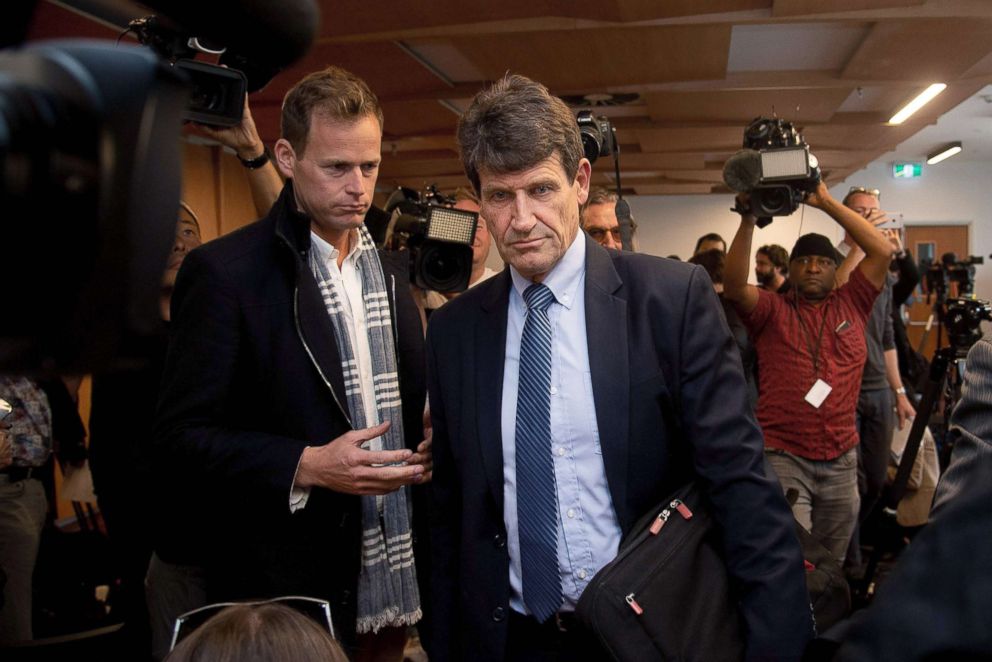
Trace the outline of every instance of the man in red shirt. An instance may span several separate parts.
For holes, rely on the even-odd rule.
[[[811,233],[799,237],[790,256],[789,278],[794,288],[784,295],[747,284],[752,237],[756,220],[746,209],[747,197],[738,198],[743,208],[740,225],[727,256],[724,278],[724,296],[734,304],[753,340],[761,367],[757,415],[765,437],[766,456],[786,492],[794,488],[799,495],[792,512],[801,523],[842,562],[859,510],[855,414],[866,350],[865,327],[876,296],[883,285],[891,255],[891,245],[863,218],[833,198],[821,182],[805,201],[835,219],[867,254],[844,286],[836,287],[838,256],[828,237]]]

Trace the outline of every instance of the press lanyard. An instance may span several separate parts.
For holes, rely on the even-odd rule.
[[[796,310],[799,320],[799,324],[811,356],[814,370],[814,379],[818,379],[818,362],[823,333],[826,321],[828,301],[823,304],[822,318],[815,345],[812,340],[812,334],[808,332],[804,323],[801,311],[798,305]],[[797,297],[797,305],[798,303],[798,295]]]

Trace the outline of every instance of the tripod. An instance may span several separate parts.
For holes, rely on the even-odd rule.
[[[960,395],[960,381],[956,363],[965,357],[969,348],[953,345],[936,350],[930,366],[930,370],[897,472],[893,483],[883,496],[883,522],[878,537],[857,592],[861,597],[870,598],[874,591],[875,576],[879,563],[886,553],[898,551],[902,535],[902,528],[896,520],[897,508],[907,489],[907,484],[923,438],[924,432],[944,390],[945,383],[949,386],[945,405],[943,423],[946,432],[949,415]]]

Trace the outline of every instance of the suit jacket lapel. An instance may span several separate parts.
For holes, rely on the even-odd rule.
[[[476,392],[477,432],[485,473],[490,490],[501,514],[503,505],[503,456],[501,427],[502,395],[509,291],[511,278],[509,270],[505,269],[486,284],[488,290],[481,306],[481,314],[475,329],[475,376]]]
[[[586,240],[586,271],[585,294],[587,338],[590,368],[596,415],[607,479],[615,511],[622,529],[627,531],[632,523],[626,504],[629,445],[629,354],[627,322],[627,300],[614,295],[623,284],[609,254],[595,242]]]

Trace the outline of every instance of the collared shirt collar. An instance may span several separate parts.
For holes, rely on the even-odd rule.
[[[311,244],[318,260],[323,264],[327,264],[333,261],[336,263],[339,253],[338,249],[317,234],[311,229]],[[360,237],[357,229],[350,230],[350,251],[346,259],[356,258],[362,249],[360,245]]]
[[[570,309],[574,303],[578,288],[585,271],[585,232],[578,231],[574,240],[563,256],[542,281],[552,292],[555,297],[556,302]],[[510,269],[514,290],[523,298],[523,292],[534,282],[523,276],[511,265]]]

